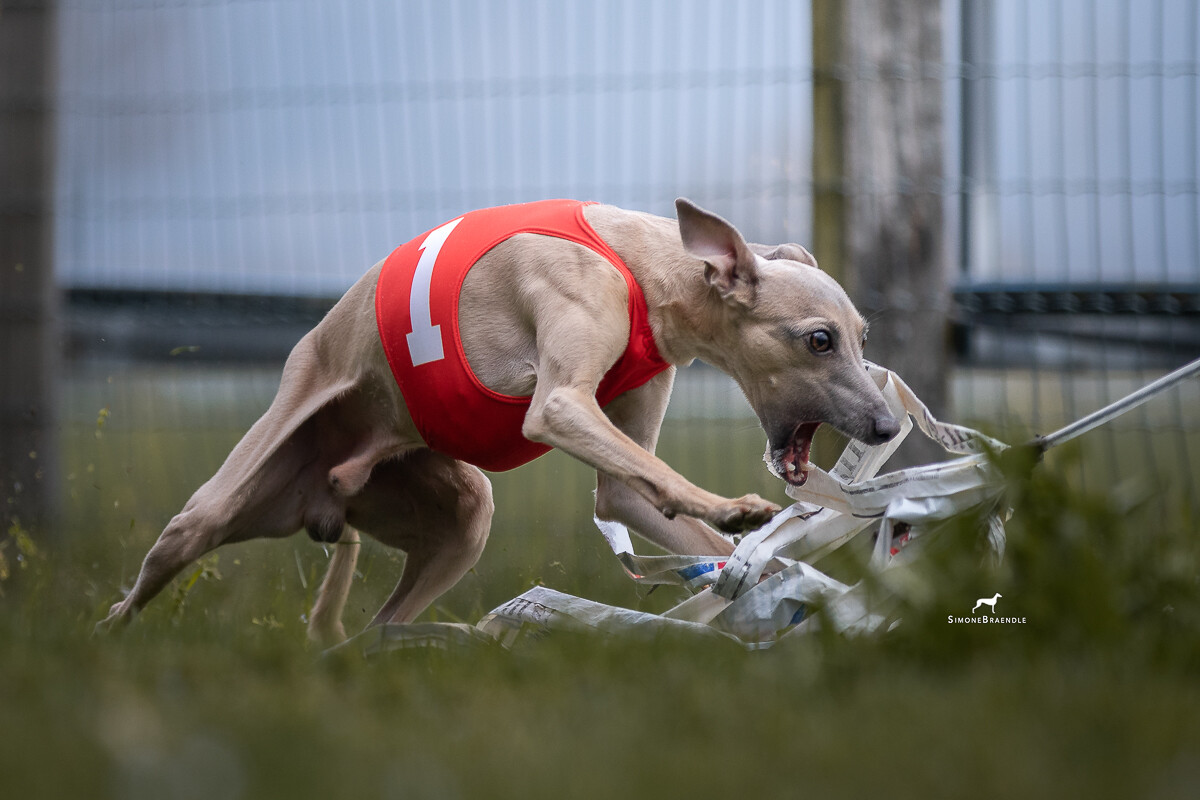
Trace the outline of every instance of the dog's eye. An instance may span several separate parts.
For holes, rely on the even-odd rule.
[[[808,339],[808,343],[811,350],[815,353],[824,353],[830,350],[832,343],[832,338],[828,331],[822,329],[810,333]]]

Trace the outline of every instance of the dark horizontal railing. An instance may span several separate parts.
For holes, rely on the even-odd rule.
[[[953,298],[959,311],[969,315],[980,314],[1010,315],[1015,314],[1118,314],[1184,316],[1200,315],[1200,285],[1154,284],[1120,284],[1030,283],[1024,284],[991,283],[959,285],[953,289]]]
[[[338,298],[324,297],[112,289],[67,289],[64,305],[68,353],[76,357],[105,356],[151,360],[173,358],[244,361],[280,359],[332,306]],[[1190,351],[1200,348],[1200,285],[1148,284],[1029,284],[965,284],[952,289],[955,348],[960,361],[995,360],[966,345],[975,330],[1023,332],[1036,331],[1047,336],[1088,340],[1097,345],[1111,344]],[[1119,324],[1115,318],[1141,319],[1137,326]]]

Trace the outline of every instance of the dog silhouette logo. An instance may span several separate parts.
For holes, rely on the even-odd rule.
[[[952,614],[947,615],[947,623],[952,624],[977,624],[984,627],[1002,624],[1015,624],[1022,625],[1027,624],[1027,618],[1023,616],[1002,616],[997,613],[997,602],[1003,595],[997,593],[989,598],[979,598],[971,611],[971,616],[956,616]],[[976,613],[983,605],[988,607],[982,615]]]
[[[999,593],[996,593],[992,598],[979,598],[972,610],[972,614],[983,605],[990,606],[991,613],[996,613],[996,602],[1003,596]]]

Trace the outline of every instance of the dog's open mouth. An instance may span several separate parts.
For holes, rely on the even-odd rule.
[[[807,480],[811,466],[809,459],[813,437],[821,422],[810,422],[798,425],[786,447],[777,453],[775,460],[776,471],[789,485],[802,486]]]

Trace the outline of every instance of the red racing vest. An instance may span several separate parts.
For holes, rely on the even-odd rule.
[[[589,225],[582,212],[587,203],[561,199],[475,210],[428,232],[397,248],[384,262],[376,288],[376,320],[386,357],[420,435],[431,449],[491,471],[504,471],[524,464],[551,450],[549,446],[526,439],[520,431],[532,397],[504,395],[487,388],[469,368],[461,341],[458,310],[460,293],[466,274],[481,257],[499,243],[521,232],[558,237],[586,246],[609,261],[624,276],[628,289],[630,336],[625,352],[603,377],[595,397],[602,408],[619,395],[641,385],[670,366],[661,357],[652,336],[644,294],[626,265]]]

